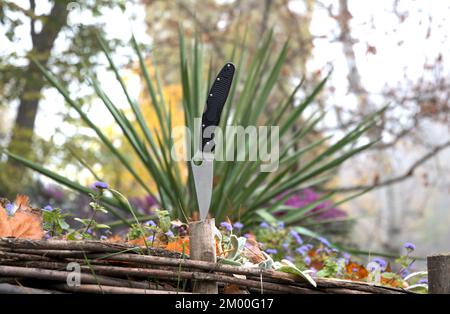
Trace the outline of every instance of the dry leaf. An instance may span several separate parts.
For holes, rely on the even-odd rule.
[[[346,272],[350,277],[350,279],[359,280],[361,280],[367,278],[368,274],[369,274],[365,267],[362,265],[352,262],[350,262],[350,263],[346,265]]]
[[[32,210],[29,206],[28,201],[28,197],[19,195],[16,199],[17,210],[12,217],[8,216],[5,209],[0,205],[0,237],[11,237],[32,239],[39,240],[43,238],[44,234],[42,223],[42,219],[39,213]]]
[[[396,288],[405,288],[405,284],[408,285],[407,283],[401,280],[394,278],[388,278],[381,276],[381,284],[384,285],[390,286]]]
[[[224,294],[246,294],[246,292],[245,290],[241,290],[239,286],[235,284],[229,284],[224,287]]]
[[[8,237],[12,234],[9,222],[9,218],[7,214],[5,209],[1,206],[0,207],[0,237]]]
[[[138,246],[143,246],[160,247],[164,247],[165,245],[163,241],[161,241],[160,237],[158,234],[152,242],[144,237],[141,237],[136,239],[130,240],[127,241],[127,243]]]
[[[26,210],[31,210],[29,203],[29,197],[24,195],[17,195],[15,201],[15,203],[19,209]]]
[[[138,246],[145,246],[146,242],[146,238],[145,237],[141,237],[136,239],[130,240],[128,240],[127,243]],[[147,243],[148,245],[148,240]]]
[[[11,233],[11,237],[33,239],[38,240],[42,239],[44,235],[44,231],[42,227],[42,218],[38,215],[34,213],[29,212],[25,210],[19,209],[9,220],[9,222],[12,234]]]
[[[123,243],[124,241],[122,237],[120,235],[116,234],[116,235],[111,236],[106,239],[106,242],[115,243]]]
[[[152,241],[145,237],[141,237],[136,239],[126,241],[129,244],[140,246],[150,246],[156,248],[164,248],[166,245],[167,241],[165,238],[164,234],[157,233],[155,236],[154,240]]]
[[[248,259],[251,263],[256,264],[257,264],[265,260],[267,260],[266,259],[259,247],[258,243],[254,237],[248,237],[245,246],[242,252],[242,255]]]
[[[189,255],[190,251],[189,250],[189,238],[187,237],[183,237],[185,238],[179,238],[176,240],[168,243],[165,248],[166,250],[173,251],[181,253],[185,252],[184,253],[187,255]]]
[[[224,252],[222,248],[221,244],[217,238],[218,237],[215,237],[215,241],[216,255],[219,256],[223,256],[224,254]]]

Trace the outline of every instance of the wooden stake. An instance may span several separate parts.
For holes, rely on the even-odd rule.
[[[207,219],[203,221],[192,222],[189,224],[190,240],[190,259],[193,260],[205,261],[209,262],[216,263],[216,252],[214,235],[215,223],[215,218]],[[211,281],[193,281],[193,293],[214,294],[218,294],[218,287],[217,282]]]
[[[428,278],[429,292],[431,294],[450,294],[450,253],[446,253],[444,254],[440,254],[432,255],[427,257]]]

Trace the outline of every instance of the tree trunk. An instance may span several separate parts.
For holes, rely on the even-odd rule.
[[[24,73],[26,73],[25,82],[19,101],[19,105],[15,122],[11,132],[11,138],[8,147],[8,151],[26,157],[30,155],[34,129],[38,106],[42,90],[46,84],[45,80],[36,65],[30,61]],[[47,66],[54,43],[60,31],[67,23],[68,11],[66,7],[69,1],[65,0],[60,1],[58,0],[54,4],[48,16],[46,16],[45,23],[39,33],[35,33],[35,19],[30,17],[30,31],[32,42],[32,48],[27,55],[36,57],[43,66]],[[18,174],[21,166],[9,160],[4,171],[5,178],[2,178],[3,183],[10,187],[11,180],[4,180],[8,178],[15,177],[15,181],[14,185],[20,184],[19,179],[24,177]],[[30,9],[34,14],[35,0],[30,0]],[[6,189],[11,191],[11,188]]]
[[[11,152],[18,153],[27,153],[22,149],[29,149],[32,142],[32,138],[41,91],[45,84],[44,79],[36,66],[30,61],[26,71],[27,75],[26,81],[21,96],[14,127],[13,128],[10,144],[8,148]],[[31,19],[31,36],[33,47],[29,54],[37,56],[37,58],[45,67],[49,61],[51,50],[58,35],[61,30],[67,23],[68,10],[66,8],[68,1],[55,1],[55,2],[45,24],[40,33],[35,33],[34,28],[35,19]],[[30,6],[34,12],[34,0],[30,0]]]

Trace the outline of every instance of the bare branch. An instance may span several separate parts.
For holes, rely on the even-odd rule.
[[[430,159],[434,157],[443,150],[450,147],[450,140],[440,145],[436,146],[430,151],[414,162],[408,170],[403,174],[399,176],[393,178],[367,185],[359,185],[355,186],[341,187],[330,189],[320,189],[321,191],[326,192],[332,191],[343,192],[349,192],[362,190],[366,190],[378,188],[394,184],[402,181],[412,177],[416,169]]]

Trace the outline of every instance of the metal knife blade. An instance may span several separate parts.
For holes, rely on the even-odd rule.
[[[214,161],[211,157],[211,159],[203,159],[201,165],[197,165],[194,163],[191,164],[193,173],[196,192],[200,215],[200,219],[203,220],[207,217],[211,200],[212,193],[213,177],[213,165]]]

